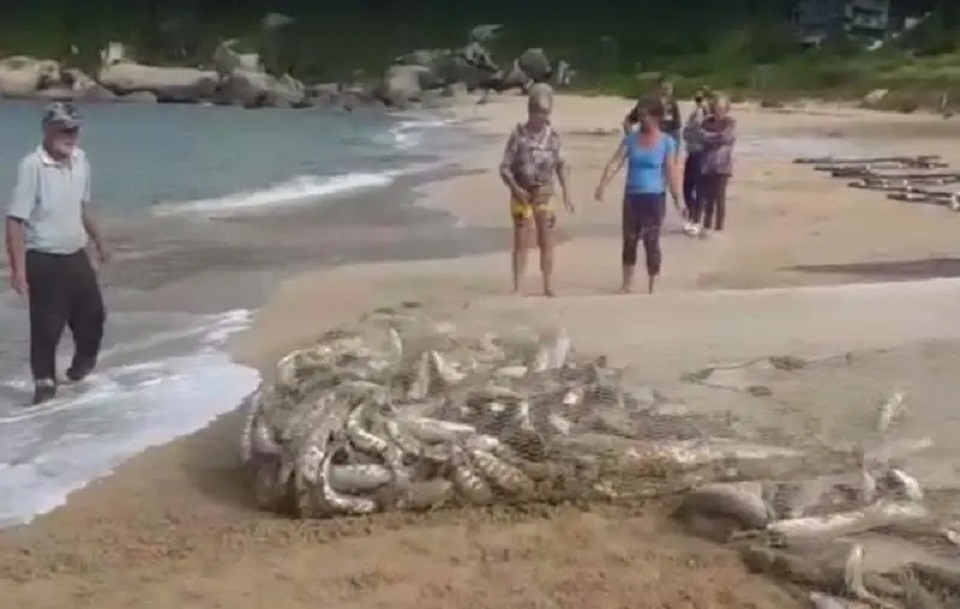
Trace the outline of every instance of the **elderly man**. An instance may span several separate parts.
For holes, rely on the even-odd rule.
[[[30,363],[35,386],[33,404],[41,404],[57,394],[56,351],[65,326],[69,327],[75,343],[75,354],[66,375],[70,381],[80,381],[93,370],[99,354],[105,320],[105,308],[96,273],[87,252],[88,237],[101,263],[108,259],[98,228],[90,213],[90,165],[78,142],[82,119],[76,108],[66,103],[53,103],[46,109],[42,119],[43,137],[41,145],[24,157],[19,166],[16,186],[7,211],[6,239],[12,289],[29,300],[30,342]]]

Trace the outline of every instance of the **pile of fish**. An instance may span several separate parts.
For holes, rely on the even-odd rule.
[[[624,371],[610,366],[604,357],[588,358],[575,353],[564,330],[499,337],[490,332],[474,336],[459,333],[453,325],[427,320],[413,304],[370,314],[356,330],[331,332],[314,345],[289,354],[277,364],[275,378],[252,394],[241,444],[260,506],[308,519],[396,510],[427,510],[444,506],[567,500],[627,500],[683,490],[710,478],[718,463],[800,458],[800,453],[782,447],[751,444],[730,437],[727,423],[675,412],[654,390],[629,386]]]
[[[895,200],[932,202],[946,205],[953,211],[960,211],[960,191],[943,187],[951,185],[960,185],[960,172],[947,171],[949,166],[936,155],[921,155],[912,157],[893,156],[889,157],[855,158],[828,157],[795,159],[794,163],[812,165],[815,170],[825,172],[836,178],[856,178],[849,183],[849,187],[889,192],[888,197]]]
[[[924,503],[924,492],[916,478],[890,463],[908,453],[929,449],[929,440],[911,442],[888,441],[872,449],[826,450],[834,456],[808,461],[806,471],[785,472],[777,479],[712,482],[686,493],[674,515],[698,533],[738,546],[747,566],[805,591],[812,606],[818,609],[838,609],[863,606],[897,609],[948,609],[960,607],[960,534],[954,530],[955,525],[936,516]],[[876,431],[883,435],[903,412],[904,394],[896,393],[880,407]],[[884,551],[887,568],[867,570],[866,559],[871,543]],[[898,544],[877,540],[882,534],[905,542]],[[820,473],[813,476],[810,467],[816,460]],[[918,538],[924,543],[912,544]]]

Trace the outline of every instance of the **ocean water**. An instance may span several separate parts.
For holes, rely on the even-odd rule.
[[[26,304],[9,291],[0,291],[0,527],[23,523],[62,504],[69,493],[110,472],[120,462],[146,448],[195,431],[234,407],[260,382],[257,372],[232,362],[224,350],[228,337],[248,327],[255,311],[238,308],[230,290],[218,297],[210,273],[181,289],[203,304],[203,313],[178,305],[177,298],[159,298],[152,284],[221,264],[237,252],[222,244],[278,237],[275,224],[250,224],[250,219],[298,210],[321,210],[328,200],[363,194],[372,197],[405,175],[436,167],[438,143],[449,121],[434,115],[390,116],[369,110],[344,114],[305,110],[268,110],[132,104],[84,107],[86,123],[81,143],[94,165],[93,195],[104,224],[121,227],[129,247],[105,272],[109,316],[104,352],[96,373],[78,385],[63,385],[56,401],[39,407],[27,407],[32,390],[27,364],[28,344]],[[19,158],[38,143],[41,106],[36,104],[0,101],[0,193],[10,193]],[[73,348],[67,332],[60,352],[60,370],[65,369]],[[394,212],[379,206],[380,223]],[[169,242],[179,246],[178,259],[171,258]],[[323,214],[309,217],[322,225]]]

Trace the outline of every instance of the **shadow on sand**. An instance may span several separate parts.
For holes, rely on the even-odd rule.
[[[854,275],[870,281],[902,281],[923,279],[960,277],[960,258],[945,258],[941,257],[898,261],[818,265],[801,265],[790,267],[787,270],[809,273]]]

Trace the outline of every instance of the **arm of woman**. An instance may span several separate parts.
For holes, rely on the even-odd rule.
[[[624,138],[618,146],[616,150],[604,169],[599,183],[595,192],[595,199],[598,201],[602,200],[604,191],[608,184],[624,165],[627,155],[627,151],[626,138]]]
[[[516,130],[514,130],[509,137],[505,147],[503,157],[499,169],[499,174],[503,182],[510,190],[513,197],[520,201],[526,201],[530,196],[519,186],[513,173],[512,168],[518,152],[518,139]]]
[[[716,131],[701,129],[701,137],[706,144],[716,146],[731,145],[735,143],[737,134],[736,131],[736,121],[732,118],[728,118],[721,129]]]

